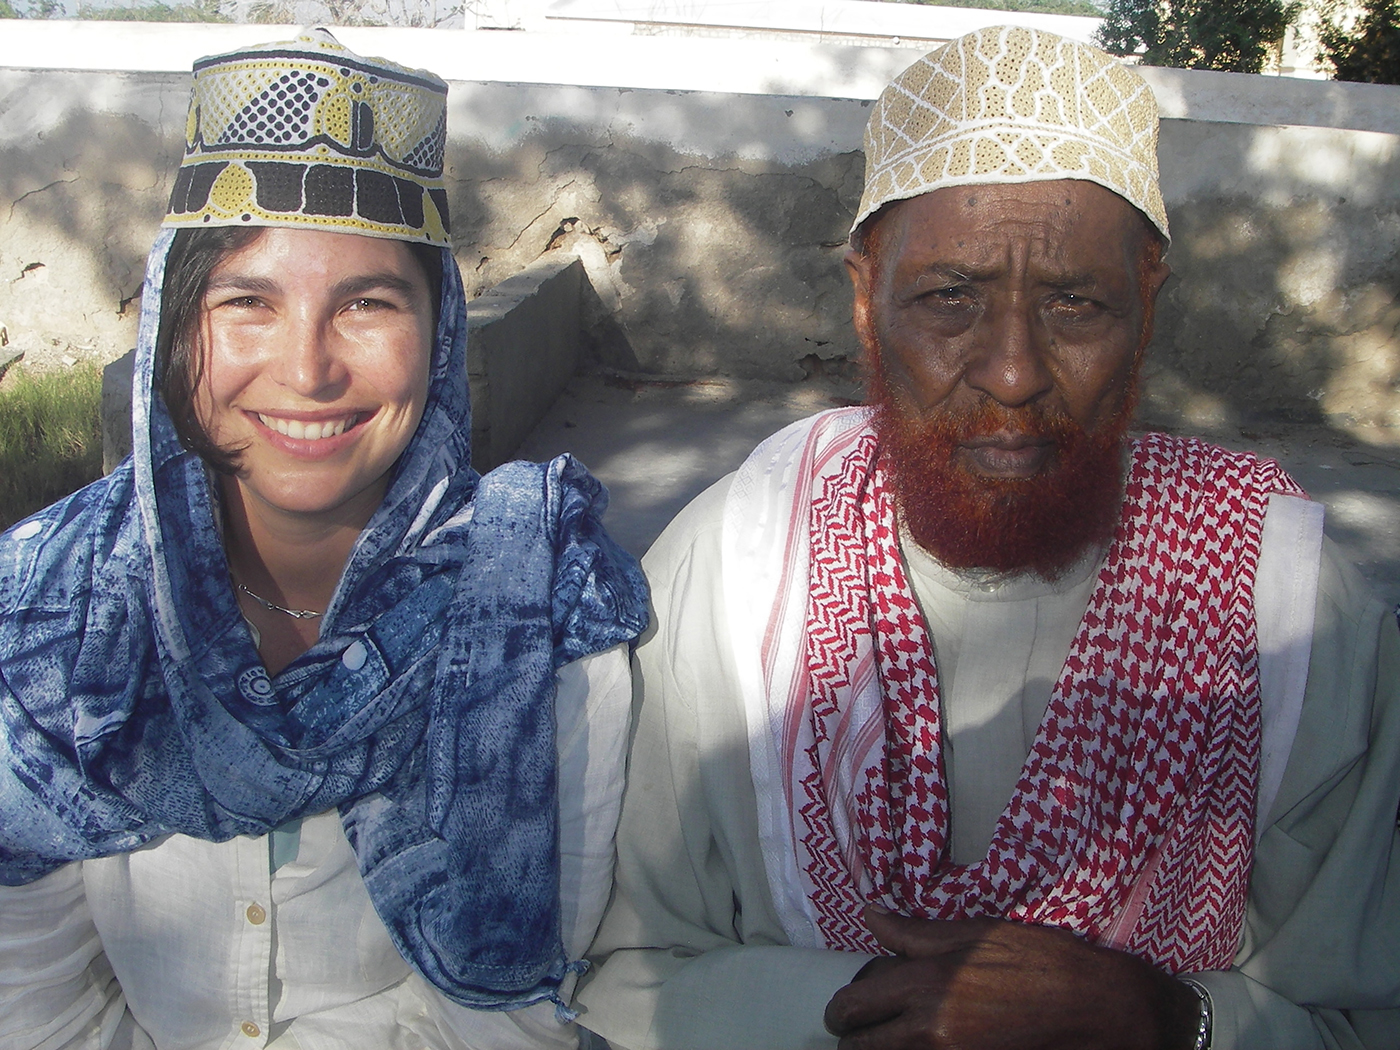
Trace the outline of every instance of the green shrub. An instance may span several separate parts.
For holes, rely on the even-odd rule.
[[[102,475],[102,448],[100,419],[101,369],[93,364],[80,364],[68,372],[31,375],[15,367],[0,385],[0,528],[5,528]]]
[[[1248,73],[1258,73],[1302,8],[1298,0],[1109,0],[1104,22],[1096,33],[1096,43],[1116,55],[1139,55],[1143,64]]]
[[[1321,58],[1333,67],[1337,80],[1400,85],[1400,0],[1364,0],[1360,14],[1350,26],[1341,25],[1336,18],[1326,20],[1321,31]]]
[[[218,0],[194,0],[188,3],[165,3],[158,0],[143,3],[105,6],[97,6],[86,3],[79,3],[77,18],[84,20],[90,20],[199,23],[226,23],[232,20],[220,12]]]

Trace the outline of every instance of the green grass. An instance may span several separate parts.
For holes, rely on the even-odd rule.
[[[31,375],[18,368],[11,369],[0,386],[0,529],[6,527],[102,475],[102,448],[100,418],[101,368],[85,362],[64,373]]]

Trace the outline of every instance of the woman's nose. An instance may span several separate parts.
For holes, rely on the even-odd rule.
[[[337,339],[331,328],[313,317],[289,317],[274,350],[271,366],[275,379],[294,393],[310,399],[334,396],[345,381],[346,370],[337,351]]]

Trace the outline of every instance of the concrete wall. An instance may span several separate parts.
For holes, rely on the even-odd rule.
[[[853,376],[858,365],[840,256],[862,181],[861,135],[870,97],[915,54],[901,50],[629,36],[581,55],[574,40],[544,34],[345,30],[347,45],[433,67],[452,79],[448,181],[459,259],[470,290],[478,294],[557,251],[578,254],[588,275],[586,356],[618,368],[669,374],[717,374],[796,381],[813,374]],[[1146,412],[1153,419],[1186,423],[1287,419],[1400,429],[1400,89],[1168,70],[1144,70],[1161,100],[1163,182],[1175,238],[1149,378]],[[279,33],[266,27],[160,27],[156,48],[113,47],[112,28],[72,22],[63,39],[0,37],[0,323],[33,360],[116,355],[132,343],[142,259],[159,219],[181,144],[186,78],[180,73],[18,68],[77,61],[86,33],[105,33],[93,54],[148,69]]]
[[[1400,155],[1400,135],[1301,127],[1253,128],[1244,135],[1228,125],[1183,121],[1164,126],[1162,161],[1174,239],[1169,258],[1176,274],[1166,288],[1149,374],[1149,391],[1159,412],[1197,422],[1282,418],[1347,426],[1400,428]]]

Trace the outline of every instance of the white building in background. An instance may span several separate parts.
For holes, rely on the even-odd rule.
[[[985,25],[1012,23],[1045,29],[1087,43],[1102,20],[1095,18],[864,0],[601,0],[466,0],[465,23],[468,28],[540,30],[607,36],[680,36],[771,40],[842,45],[895,46],[926,50]]]
[[[1314,79],[1327,79],[1331,74],[1331,67],[1320,60],[1321,31],[1327,20],[1339,21],[1345,26],[1361,16],[1363,9],[1359,0],[1303,0],[1300,14],[1287,29],[1282,43],[1279,68],[1267,70],[1283,75]]]
[[[973,30],[995,24],[1016,24],[1048,30],[1081,42],[1090,42],[1102,20],[1098,18],[869,0],[220,0],[219,10],[234,22],[356,24],[493,31],[511,30],[573,38],[651,37],[717,39],[926,51]],[[1324,11],[1336,9],[1338,0],[1306,0],[1297,24],[1288,29],[1278,55],[1264,72],[1315,79],[1327,76],[1318,62],[1318,29]],[[85,0],[90,8],[139,6],[146,0]],[[1357,8],[1357,0],[1342,0],[1342,9]],[[66,8],[75,8],[78,0],[64,0]]]
[[[467,29],[545,31],[580,35],[733,38],[927,50],[983,26],[1011,23],[1044,29],[1090,44],[1102,20],[1097,18],[866,0],[582,0],[465,0],[463,23]],[[1277,56],[1266,66],[1265,73],[1322,80],[1327,76],[1318,60],[1318,28],[1325,11],[1335,7],[1333,0],[1305,0],[1301,16],[1287,31]]]

